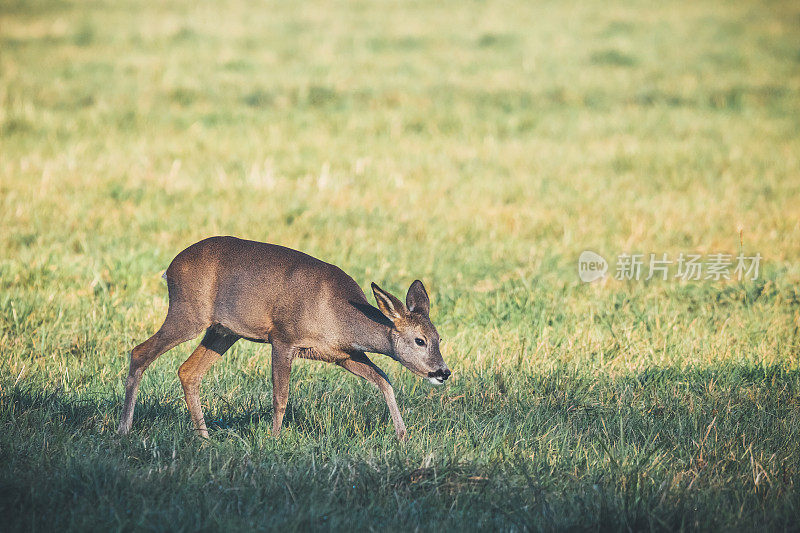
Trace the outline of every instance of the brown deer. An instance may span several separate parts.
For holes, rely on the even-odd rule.
[[[229,237],[212,237],[191,245],[176,256],[165,273],[169,296],[168,312],[163,324],[155,334],[132,350],[125,391],[126,395],[118,432],[123,435],[130,432],[138,388],[144,371],[157,357],[179,344],[195,338],[205,330],[203,340],[178,370],[190,415],[200,436],[207,438],[208,432],[199,398],[200,383],[204,373],[240,338],[272,345],[273,420],[272,433],[277,436],[280,432],[287,403],[292,360],[298,357],[335,363],[374,384],[384,394],[399,440],[406,440],[406,430],[388,376],[367,357],[366,352],[388,355],[416,374],[428,378],[431,383],[441,385],[451,374],[440,353],[438,332],[429,319],[429,298],[421,281],[414,281],[408,291],[405,305],[397,298],[371,283],[378,309],[370,305],[358,284],[339,268],[298,251],[281,246]]]

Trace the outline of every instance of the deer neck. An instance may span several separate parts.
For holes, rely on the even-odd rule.
[[[384,317],[377,308],[368,305],[366,306],[359,306],[360,311],[356,316],[356,326],[353,331],[357,332],[350,343],[353,349],[371,353],[377,353],[386,355],[394,359],[395,357],[393,347],[392,338],[394,327],[390,321]]]

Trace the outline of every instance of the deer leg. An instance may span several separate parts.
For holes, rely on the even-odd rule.
[[[272,342],[272,373],[273,395],[273,423],[272,432],[275,437],[279,436],[288,400],[291,368],[293,357],[292,348]]]
[[[196,430],[201,438],[205,438],[209,436],[201,406],[199,396],[200,384],[203,376],[208,370],[240,337],[218,333],[213,328],[209,328],[201,342],[186,361],[180,367],[178,373],[183,388],[188,409]]]
[[[349,358],[338,362],[338,364],[350,372],[367,380],[377,387],[382,393],[389,409],[397,436],[398,440],[403,441],[407,440],[406,428],[395,399],[393,388],[384,372],[369,359],[364,352],[356,352]]]
[[[143,373],[154,360],[164,353],[177,345],[197,337],[202,330],[202,326],[193,325],[190,321],[184,320],[170,308],[164,323],[159,330],[151,337],[131,350],[129,371],[125,388],[125,399],[118,429],[118,434],[127,434],[131,428],[138,390]]]

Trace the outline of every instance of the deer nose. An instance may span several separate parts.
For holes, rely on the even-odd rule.
[[[451,371],[449,369],[445,368],[446,369],[440,369],[434,372],[430,372],[429,371],[428,376],[432,378],[439,378],[443,380],[447,380],[450,376],[451,375]]]

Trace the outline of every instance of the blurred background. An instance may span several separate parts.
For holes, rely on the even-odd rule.
[[[3,419],[16,430],[5,437],[5,451],[16,450],[32,435],[48,440],[47,419],[67,421],[60,446],[90,455],[111,445],[119,466],[138,453],[149,469],[166,465],[147,444],[111,444],[128,350],[156,330],[166,311],[166,290],[160,275],[178,251],[207,235],[227,234],[294,247],[342,267],[364,288],[373,280],[401,296],[415,278],[423,279],[432,297],[432,318],[444,338],[443,353],[455,374],[451,388],[432,392],[394,363],[379,360],[392,376],[412,435],[408,464],[423,464],[428,449],[448,449],[472,471],[510,453],[556,475],[543,490],[562,494],[565,471],[584,481],[610,467],[602,445],[586,448],[592,430],[570,425],[569,401],[551,414],[570,427],[554,447],[575,460],[553,467],[542,450],[553,421],[527,419],[534,404],[573,385],[612,411],[639,404],[626,396],[593,396],[586,382],[631,379],[668,368],[677,372],[647,405],[677,397],[675,423],[692,418],[698,443],[711,422],[712,407],[687,414],[673,386],[697,380],[697,403],[711,402],[715,368],[740,368],[729,378],[729,394],[750,386],[751,396],[788,410],[797,390],[800,252],[800,5],[792,1],[559,2],[479,1],[195,2],[0,0],[0,340]],[[230,421],[270,405],[269,349],[239,342],[207,382],[208,416],[218,418],[217,433],[241,457],[238,440],[303,462],[288,449],[327,460],[341,450],[389,458],[393,434],[380,397],[336,369],[310,363],[297,364],[291,401],[312,411],[290,418],[285,443],[270,442],[264,423]],[[761,253],[761,274],[756,281],[579,281],[576,258],[586,248],[613,260],[619,253]],[[188,344],[161,358],[145,376],[134,429],[169,440],[176,426],[183,429],[178,448],[193,446],[175,370],[192,348]],[[785,465],[796,479],[798,466],[785,439],[798,434],[797,410],[757,423],[746,418],[772,480]],[[652,474],[654,497],[641,516],[672,516],[657,513],[660,483],[694,467],[691,456],[666,446],[663,477]],[[741,494],[759,498],[752,473],[732,467],[717,479],[741,479]],[[332,410],[312,414],[328,393],[348,408],[332,422]],[[520,399],[515,416],[492,403],[505,394]],[[429,506],[461,510],[445,496],[432,495]],[[742,456],[731,439],[712,454]],[[614,503],[620,479],[609,484],[610,509],[628,512]],[[742,434],[742,420],[729,420],[729,436]],[[625,415],[650,424],[646,409]],[[357,433],[370,412],[372,433]],[[135,524],[110,518],[94,526]],[[71,449],[70,440],[100,438]],[[31,495],[26,508],[46,505]],[[589,428],[597,419],[581,410]],[[10,421],[25,412],[32,422]],[[701,512],[702,520],[726,519]]]

